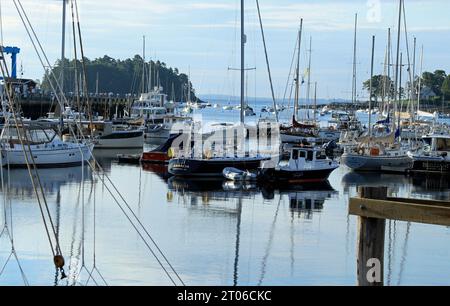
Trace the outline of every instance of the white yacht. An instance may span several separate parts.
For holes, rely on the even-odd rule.
[[[3,161],[3,165],[9,164],[10,167],[27,167],[27,159],[29,164],[35,163],[37,167],[50,168],[55,167],[76,166],[88,161],[92,158],[91,153],[94,145],[80,142],[63,142],[53,129],[44,128],[40,126],[28,126],[19,126],[20,138],[15,127],[10,126],[2,130],[1,144]]]

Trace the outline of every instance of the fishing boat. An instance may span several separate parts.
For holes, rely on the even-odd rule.
[[[431,135],[424,136],[423,139],[425,146],[420,150],[416,152],[408,152],[408,154],[413,160],[414,164],[411,170],[413,172],[438,173],[441,174],[450,175],[450,135],[446,134],[429,134]]]
[[[276,184],[287,183],[323,182],[327,180],[330,174],[339,167],[339,163],[337,161],[329,159],[321,148],[310,146],[305,146],[299,145],[290,148],[290,157],[287,165],[279,165],[278,167],[274,168],[261,169],[258,178],[260,181],[269,182]]]
[[[94,145],[80,142],[63,142],[55,130],[36,125],[26,125],[17,127],[21,134],[18,135],[16,128],[11,126],[2,130],[2,141],[1,145],[4,158],[4,164],[9,164],[10,167],[25,167],[29,164],[34,164],[38,167],[47,168],[73,166],[77,166],[91,159],[91,152]]]

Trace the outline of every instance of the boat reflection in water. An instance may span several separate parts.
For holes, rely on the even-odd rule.
[[[414,174],[411,176],[412,184],[412,194],[416,197],[423,197],[425,195],[431,199],[438,200],[447,201],[450,197],[450,181],[448,175],[432,174]]]
[[[362,186],[367,187],[380,187],[380,184],[389,188],[390,192],[397,193],[401,191],[405,188],[410,185],[411,181],[410,177],[406,175],[400,174],[376,173],[366,172],[362,173],[354,172],[349,172],[343,176],[342,180],[342,184],[344,189],[344,193],[348,194],[350,190],[354,188],[354,192],[357,192],[357,188]]]
[[[118,160],[118,155],[130,155],[141,154],[143,153],[143,149],[96,149],[92,152],[95,158],[100,165],[106,172],[110,172],[111,170],[112,164],[117,162]]]
[[[322,210],[326,200],[338,195],[338,192],[332,188],[328,181],[320,183],[295,185],[282,187],[278,186],[277,187],[259,184],[255,182],[238,182],[222,180],[202,179],[184,179],[177,177],[171,177],[168,181],[170,193],[174,193],[185,199],[187,195],[192,203],[196,205],[200,202],[209,205],[212,201],[219,202],[225,202],[231,199],[250,199],[261,195],[264,200],[271,201],[277,199],[288,199],[291,212],[299,213],[299,217],[302,212],[308,212],[310,217],[312,212]]]
[[[168,180],[171,176],[168,171],[168,166],[165,164],[157,164],[147,163],[143,163],[142,166],[142,171],[152,173],[159,177],[162,181],[167,183]]]
[[[53,169],[38,169],[39,178],[45,193],[50,195],[55,194],[60,191],[61,187],[68,185],[77,185],[83,181],[92,181],[92,173],[88,166],[83,167],[79,166],[77,167],[73,167]],[[11,169],[8,171],[4,169],[4,173],[5,185],[9,180],[10,194],[15,195],[35,197],[33,186],[29,174],[28,169]]]

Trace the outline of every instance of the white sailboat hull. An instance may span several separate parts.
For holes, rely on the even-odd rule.
[[[351,169],[358,171],[371,171],[394,172],[398,172],[403,173],[413,168],[413,159],[406,155],[398,156],[372,156],[353,154],[344,153],[341,158],[341,162]]]
[[[56,167],[74,166],[82,164],[83,160],[85,163],[91,159],[91,150],[93,149],[93,145],[80,144],[80,145],[70,143],[72,144],[60,145],[62,146],[42,145],[38,146],[33,144],[31,150],[34,161],[37,167],[49,168]],[[10,167],[27,167],[27,161],[24,153],[20,145],[17,145],[13,148],[8,148],[4,149],[4,157],[5,155],[4,165],[9,163]],[[27,147],[26,150],[29,164],[32,164],[31,156]]]

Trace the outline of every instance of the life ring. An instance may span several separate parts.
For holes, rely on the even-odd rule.
[[[364,150],[365,149],[361,148],[358,150],[358,154],[360,155],[364,155]]]

